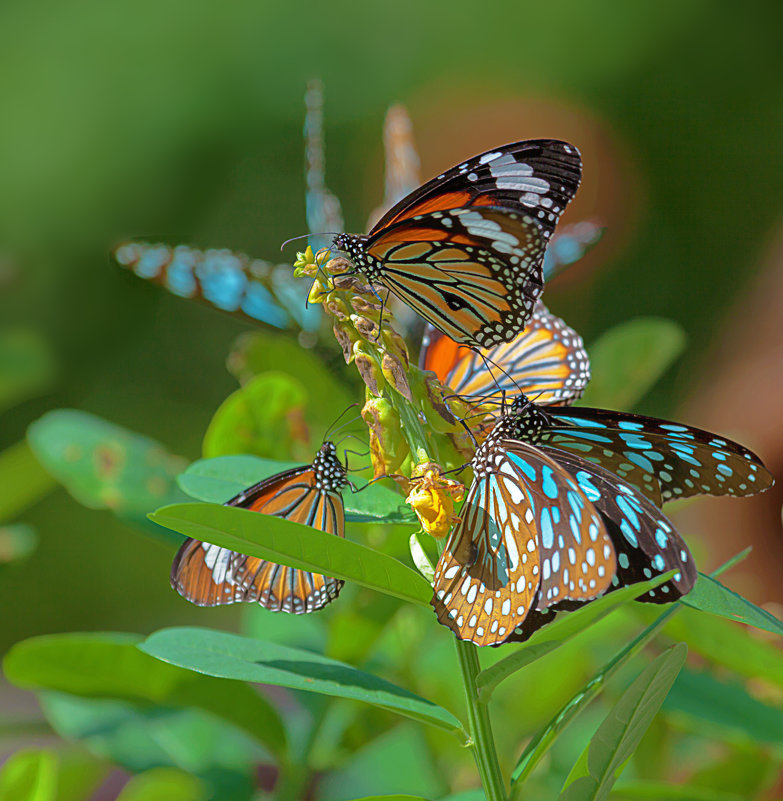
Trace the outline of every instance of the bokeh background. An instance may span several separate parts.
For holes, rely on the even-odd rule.
[[[282,240],[306,232],[301,133],[305,84],[314,76],[324,81],[328,183],[343,204],[348,230],[360,231],[383,195],[382,124],[388,106],[403,102],[413,119],[424,178],[500,142],[543,136],[566,138],[581,147],[585,181],[565,220],[597,219],[608,229],[598,246],[547,289],[547,303],[590,342],[612,325],[641,314],[677,321],[688,335],[687,351],[637,409],[719,431],[756,449],[776,476],[783,465],[783,95],[783,6],[773,1],[738,4],[683,0],[623,4],[609,1],[420,3],[194,2],[6,1],[0,14],[0,328],[36,337],[51,354],[52,368],[39,393],[2,413],[0,447],[19,442],[28,424],[51,408],[84,409],[163,442],[171,452],[195,460],[213,410],[237,385],[224,363],[232,342],[251,325],[169,295],[114,265],[111,246],[129,237],[229,248],[277,261]],[[107,511],[87,510],[41,476],[38,491],[16,498],[13,485],[0,490],[16,519],[34,526],[41,541],[36,552],[0,575],[0,653],[20,638],[57,631],[113,629],[144,632],[184,622],[232,626],[235,610],[210,610],[208,621],[168,588],[171,545],[131,531]],[[756,550],[732,579],[734,587],[772,610],[781,600],[781,489],[751,500],[695,500],[672,515],[705,556],[706,570],[751,542]],[[24,704],[20,694],[4,692],[9,704]]]

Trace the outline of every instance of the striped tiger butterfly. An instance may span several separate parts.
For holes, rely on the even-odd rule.
[[[498,147],[456,166],[419,187],[389,210],[366,236],[338,234],[332,244],[351,258],[356,269],[373,282],[381,285],[444,334],[459,343],[474,347],[487,347],[511,340],[523,330],[543,289],[542,263],[547,243],[560,216],[577,191],[581,178],[581,159],[575,147],[558,140],[530,140]]]
[[[540,447],[546,445],[600,465],[636,487],[658,507],[667,501],[699,494],[745,496],[756,494],[773,486],[774,480],[757,455],[738,443],[701,429],[662,419],[609,410],[584,407],[542,409],[521,395],[514,400],[512,409],[519,424],[518,438]]]
[[[537,404],[570,404],[582,395],[590,379],[590,362],[581,337],[539,302],[523,332],[510,342],[476,350],[461,346],[431,326],[426,327],[420,355],[420,368],[435,372],[441,382],[452,389],[456,394],[470,399],[520,391],[535,396]],[[497,366],[497,372],[490,369],[489,364]]]
[[[243,602],[254,602],[271,611],[303,614],[321,609],[337,597],[344,582],[330,577],[277,564],[189,538],[178,550],[171,569],[171,585],[186,599],[199,606],[213,606]],[[334,444],[328,441],[323,444],[312,463],[276,474],[248,488],[230,500],[226,504],[274,516],[313,527],[340,537],[344,537],[344,509],[341,490],[348,484],[346,470],[339,460]]]

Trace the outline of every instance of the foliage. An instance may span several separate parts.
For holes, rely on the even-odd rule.
[[[27,440],[0,454],[0,475],[15,491],[0,513],[6,519],[52,485],[41,465],[86,507],[105,510],[173,545],[182,535],[289,566],[349,581],[335,607],[304,619],[245,609],[241,634],[200,626],[168,626],[146,636],[114,632],[54,634],[19,641],[2,664],[9,682],[36,693],[49,726],[81,749],[19,750],[0,771],[0,796],[16,801],[69,801],[91,793],[112,765],[134,773],[119,795],[120,801],[251,801],[262,773],[264,786],[282,801],[301,798],[472,801],[557,796],[567,801],[625,798],[763,799],[783,746],[783,657],[776,641],[758,638],[749,627],[780,636],[783,622],[703,573],[690,595],[654,614],[633,602],[669,575],[621,589],[551,622],[525,643],[479,654],[473,646],[454,639],[435,624],[429,605],[435,545],[412,528],[418,521],[396,486],[354,477],[344,499],[349,538],[222,504],[249,486],[308,459],[324,428],[353,400],[355,383],[339,381],[317,355],[276,334],[261,332],[240,336],[229,354],[228,369],[239,385],[220,404],[203,434],[203,458],[188,464],[156,441],[83,411],[51,410],[29,428]],[[444,465],[458,468],[466,456],[459,425],[430,392],[430,378],[410,365],[406,346],[391,329],[365,336],[380,317],[364,297],[365,318],[344,304],[335,329],[346,361],[355,363],[370,398],[369,445],[376,473],[410,472],[421,450],[437,453]],[[638,318],[609,329],[590,348],[595,377],[582,403],[621,408],[637,403],[684,350],[684,331],[669,319]],[[12,365],[15,379],[0,386],[0,404],[9,404],[44,387],[52,374],[44,349],[25,337],[0,341],[0,361]],[[35,535],[21,524],[0,529],[0,563],[21,559],[32,549]],[[687,785],[676,788],[669,753],[677,747],[692,752],[709,743],[684,773]],[[759,766],[751,778],[738,768],[728,782],[721,777],[735,762]],[[391,418],[399,430],[421,434],[390,443]],[[685,666],[688,648],[700,657],[699,670]],[[299,269],[316,266],[311,254],[300,257]],[[646,770],[652,752],[656,772]],[[643,650],[657,654],[645,664]]]

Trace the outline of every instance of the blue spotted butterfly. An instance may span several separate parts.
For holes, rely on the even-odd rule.
[[[553,611],[577,607],[611,589],[677,570],[674,576],[642,600],[664,603],[686,594],[692,587],[697,574],[687,546],[664,515],[634,486],[589,460],[545,444],[535,445],[526,441],[535,425],[537,408],[526,400],[506,409],[471,461],[475,476],[457,524],[436,567],[433,604],[439,619],[460,637],[479,645],[497,645],[505,641],[523,640],[553,618]]]

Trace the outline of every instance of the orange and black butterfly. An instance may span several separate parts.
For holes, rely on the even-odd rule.
[[[421,368],[435,372],[441,382],[466,399],[483,399],[495,395],[523,393],[534,398],[539,405],[570,405],[582,395],[590,379],[590,362],[581,337],[539,302],[523,332],[510,342],[475,350],[460,345],[430,326],[425,330],[419,364]]]
[[[190,538],[180,548],[172,564],[171,585],[186,599],[199,606],[213,606],[243,602],[254,602],[271,611],[304,614],[321,609],[337,597],[344,582],[327,576],[284,566]],[[348,484],[346,470],[339,460],[333,443],[325,442],[310,465],[304,465],[272,476],[245,490],[225,504],[279,517],[313,527],[344,538],[344,509],[341,490]]]
[[[576,148],[562,141],[544,139],[507,144],[470,159],[427,182],[395,205],[366,236],[339,234],[332,240],[335,247],[349,255],[357,270],[384,287],[453,341],[472,347],[488,347],[511,340],[523,330],[543,290],[542,261],[558,219],[576,193],[581,179],[581,159]]]

